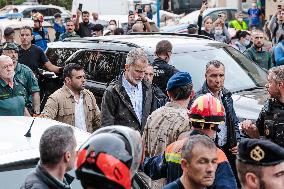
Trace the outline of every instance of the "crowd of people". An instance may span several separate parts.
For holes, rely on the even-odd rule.
[[[34,29],[27,26],[20,28],[20,44],[15,44],[13,28],[6,28],[5,37],[6,41],[3,45],[0,60],[0,116],[38,116],[56,120],[74,126],[92,134],[76,154],[76,140],[72,128],[58,125],[48,128],[41,137],[39,146],[40,154],[40,162],[32,173],[28,175],[21,188],[55,188],[70,189],[72,178],[66,173],[73,168],[76,161],[76,175],[85,189],[99,188],[122,189],[130,189],[134,175],[138,172],[144,177],[153,189],[200,189],[209,188],[236,189],[242,187],[247,189],[284,188],[284,64],[282,66],[284,49],[284,32],[282,26],[284,19],[284,5],[279,7],[267,26],[270,35],[262,31],[260,18],[261,12],[254,3],[249,11],[250,19],[249,26],[244,22],[242,13],[238,12],[235,20],[227,22],[225,13],[220,13],[216,22],[209,17],[202,18],[207,6],[204,2],[199,13],[197,25],[189,24],[188,33],[202,35],[231,45],[257,64],[268,71],[268,82],[266,87],[270,96],[260,113],[256,123],[250,120],[240,121],[236,115],[231,92],[225,86],[225,67],[223,63],[217,60],[211,60],[206,64],[204,84],[197,92],[193,90],[194,83],[190,74],[177,69],[169,64],[172,56],[173,46],[169,40],[162,40],[156,44],[154,63],[149,64],[147,55],[142,48],[134,48],[127,55],[123,73],[109,84],[103,96],[100,108],[93,94],[85,88],[86,75],[83,67],[77,64],[71,63],[64,67],[58,67],[50,62],[44,52],[49,41],[48,32],[42,25],[44,17],[39,13],[33,13]],[[56,41],[71,37],[102,36],[104,28],[96,13],[91,14],[94,20],[90,21],[90,12],[78,10],[76,20],[68,20],[64,26],[60,14],[55,14]],[[109,21],[107,28],[111,30],[111,35],[126,34],[133,32],[152,32],[147,18],[152,14],[142,14],[136,19],[134,12],[129,12],[127,26],[119,29],[115,20]],[[40,79],[42,68],[63,76],[64,85],[48,97],[47,102],[42,104],[40,86],[44,85]],[[271,53],[263,47],[265,38],[272,43]],[[228,27],[236,28],[236,39],[232,39],[228,31]]]

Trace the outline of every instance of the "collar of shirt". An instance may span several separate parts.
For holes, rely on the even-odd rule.
[[[140,82],[135,86],[134,86],[130,83],[129,82],[125,77],[123,74],[122,79],[122,84],[125,89],[127,92],[127,93],[135,90],[142,90],[142,83]]]
[[[218,99],[222,102],[221,100],[223,96],[222,89],[220,92],[219,90]],[[208,87],[208,89],[212,96],[214,96],[214,94]]]
[[[69,87],[65,85],[66,87],[69,91],[71,95],[71,97],[72,95],[76,103],[79,103],[80,99],[84,98],[83,97],[83,94],[81,90],[80,93],[79,99],[76,99],[74,94],[72,90],[69,88],[67,88]]]

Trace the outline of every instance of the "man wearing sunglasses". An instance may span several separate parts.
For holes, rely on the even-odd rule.
[[[271,54],[263,49],[264,43],[264,36],[263,32],[259,31],[256,31],[252,33],[252,39],[253,45],[244,52],[244,53],[248,58],[256,63],[263,68],[268,70],[269,69],[272,67],[271,60]]]

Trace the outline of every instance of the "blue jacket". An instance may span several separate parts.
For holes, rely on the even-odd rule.
[[[179,140],[173,143],[168,146],[163,154],[149,158],[145,158],[144,162],[142,167],[144,172],[152,179],[155,180],[162,178],[167,178],[167,183],[172,182],[179,178],[182,174],[182,170],[180,165],[181,157],[181,149],[184,143],[188,139],[182,139],[184,140]],[[216,189],[220,188],[225,189],[237,189],[237,186],[235,178],[229,163],[226,156],[222,150],[218,149],[217,155],[218,157],[218,166],[216,172],[215,179],[213,185],[209,188]],[[190,135],[203,134],[199,132],[199,131],[193,130]]]
[[[276,66],[284,65],[284,42],[282,39],[282,41],[278,43],[276,47],[274,49],[274,53]]]
[[[222,98],[221,96],[222,103],[225,109],[226,117],[227,135],[227,142],[226,146],[229,148],[234,148],[241,139],[241,136],[239,128],[239,120],[236,115],[233,105],[232,93],[226,89],[225,88],[221,91],[222,93]],[[202,95],[203,94],[211,93],[209,89],[208,88],[206,81],[205,81],[202,87],[199,91],[196,92],[195,96],[191,101],[191,103],[198,97]]]
[[[65,26],[63,24],[62,26],[57,23],[54,23],[53,27],[56,33],[55,34],[55,41],[59,40],[59,36],[64,33],[66,32]]]
[[[47,29],[43,28],[44,36],[40,35],[40,33],[39,32],[34,30],[32,33],[34,36],[34,44],[39,47],[44,51],[47,49],[47,43],[49,42],[49,38]]]

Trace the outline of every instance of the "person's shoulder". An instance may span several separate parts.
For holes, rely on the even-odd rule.
[[[32,44],[30,48],[31,50],[35,50],[40,52],[44,52],[39,46]]]
[[[170,183],[163,187],[162,189],[184,189],[184,187],[179,185],[177,182],[178,181],[174,181]]]
[[[41,179],[37,174],[35,170],[34,170],[28,174],[24,182],[21,187],[21,189],[49,189],[49,188]]]
[[[21,63],[18,63],[19,68],[20,66],[21,71],[22,71],[29,74],[33,74],[33,71],[27,66]]]

